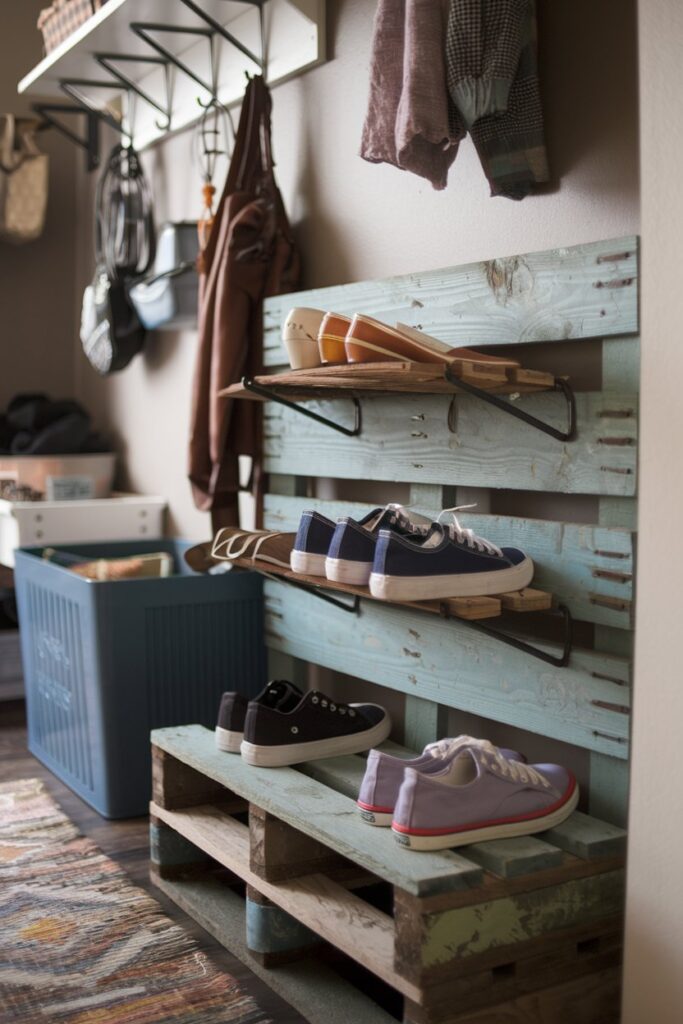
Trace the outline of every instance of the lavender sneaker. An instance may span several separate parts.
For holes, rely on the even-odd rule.
[[[371,750],[368,756],[365,774],[360,788],[357,804],[363,820],[374,826],[387,827],[392,824],[393,814],[406,769],[411,768],[424,775],[442,773],[463,748],[475,744],[487,744],[487,741],[477,740],[465,735],[452,738],[446,738],[428,745],[420,756],[410,759],[399,758],[378,750]],[[524,756],[516,751],[500,748],[502,756],[512,760],[525,761]]]
[[[488,840],[528,835],[555,827],[567,818],[577,805],[579,793],[575,777],[563,767],[549,764],[528,765],[507,759],[491,744],[480,743],[463,747],[443,773],[427,776],[411,768],[406,769],[395,810],[392,828],[399,842],[410,849],[433,851]]]

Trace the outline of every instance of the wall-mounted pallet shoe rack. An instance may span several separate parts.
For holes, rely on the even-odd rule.
[[[358,819],[353,805],[363,768],[361,757],[316,762],[300,770],[249,770],[230,754],[217,761],[210,736],[195,732],[162,733],[155,740],[187,792],[202,778],[225,788],[173,806],[156,797],[159,871],[210,855],[249,884],[247,913],[253,947],[275,958],[277,924],[290,927],[292,947],[302,946],[301,925],[364,961],[405,996],[405,1019],[412,1024],[548,1021],[552,1024],[617,1024],[619,997],[618,944],[622,906],[621,870],[628,787],[638,436],[638,240],[625,238],[272,298],[264,303],[265,367],[279,375],[287,363],[279,334],[288,310],[299,305],[351,315],[360,310],[386,323],[408,323],[456,348],[545,343],[539,365],[576,382],[576,437],[571,443],[533,429],[473,395],[442,380],[417,379],[403,391],[357,390],[347,367],[316,371],[315,392],[276,391],[321,416],[321,422],[273,400],[264,405],[265,528],[296,531],[303,510],[314,507],[329,518],[364,516],[369,506],[335,496],[330,477],[348,498],[357,481],[374,483],[374,499],[407,502],[423,513],[478,501],[464,524],[497,545],[520,547],[535,561],[534,587],[569,608],[577,636],[567,666],[548,664],[472,628],[473,622],[362,598],[356,616],[319,596],[352,604],[355,598],[272,576],[265,583],[267,640],[277,673],[305,683],[305,662],[339,674],[332,696],[355,700],[365,680],[404,695],[406,746],[417,750],[442,736],[471,730],[473,715],[480,718],[480,733],[505,741],[504,725],[554,740],[582,750],[582,810],[552,834],[435,855],[412,854]],[[319,961],[297,989],[302,1013],[317,1024],[377,1021],[377,1006],[334,984]],[[200,863],[192,880],[159,879],[159,885],[233,949],[236,939],[225,932],[236,898],[215,887]],[[562,397],[548,389],[506,395],[507,380],[494,397],[561,429]],[[325,418],[353,427],[353,412],[333,394],[335,373],[345,379],[342,394],[362,403],[362,430],[351,439],[328,427]],[[251,807],[252,831],[214,803],[228,788]],[[393,904],[374,904],[357,871],[393,887]],[[300,388],[303,375],[258,379],[265,390],[287,378]],[[364,372],[400,374],[403,368],[385,365]],[[550,741],[541,759],[562,758]],[[535,616],[509,614],[508,621],[525,623]],[[322,865],[330,851],[345,861]],[[341,1007],[339,1020],[328,1017],[333,1005]],[[281,985],[284,967],[269,973]],[[532,364],[525,348],[518,362]]]
[[[36,110],[49,118],[51,125],[88,150],[88,167],[93,170],[100,160],[95,125],[98,118],[117,130],[132,134],[138,150],[198,120],[203,110],[214,101],[226,107],[241,101],[245,86],[245,74],[263,73],[271,86],[325,61],[325,0],[110,0],[21,80],[18,92],[62,99],[62,103],[37,103]],[[88,135],[78,137],[71,128],[51,115],[84,112],[90,114]],[[63,105],[65,94],[75,103],[70,108]]]
[[[457,1024],[477,1020],[476,1012],[540,991],[539,1004],[556,997],[552,987],[598,971],[609,972],[619,961],[625,832],[577,812],[559,827],[537,836],[488,842],[439,853],[411,853],[398,845],[389,831],[364,824],[354,804],[365,763],[359,756],[328,759],[289,769],[256,769],[216,749],[213,733],[197,725],[153,732],[154,782],[152,813],[153,879],[221,939],[221,893],[207,874],[207,857],[247,884],[247,947],[274,963],[308,953],[317,941],[324,940],[364,966],[405,998],[405,1024]],[[201,891],[202,877],[206,878],[214,914],[207,915]],[[582,999],[573,1005],[574,1019],[594,1020],[594,1015],[581,1016]],[[234,817],[249,808],[248,824]],[[590,984],[582,997],[593,1003]],[[228,906],[232,895],[226,886],[223,899]],[[189,886],[182,875],[195,870]],[[377,886],[385,891],[385,899],[377,899]],[[604,1024],[615,1019],[609,1014],[599,1019]]]
[[[362,426],[361,396],[415,394],[453,394],[459,390],[475,397],[561,441],[572,441],[576,433],[576,406],[573,392],[568,381],[544,372],[520,368],[505,368],[486,361],[455,360],[447,365],[398,362],[333,365],[253,378],[246,378],[219,393],[223,397],[277,402],[348,436],[359,436]],[[516,400],[520,395],[551,390],[558,391],[564,396],[566,405],[567,429],[561,430],[498,396],[507,395]],[[355,407],[355,425],[347,427],[295,403],[316,397],[335,398],[350,398]]]

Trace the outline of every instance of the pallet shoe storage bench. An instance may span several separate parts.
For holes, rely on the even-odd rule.
[[[404,500],[427,512],[477,501],[465,524],[495,543],[521,546],[537,565],[532,587],[546,594],[538,610],[521,615],[501,602],[502,618],[470,620],[313,588],[307,580],[267,580],[267,635],[276,673],[302,680],[305,662],[386,687],[405,695],[405,747],[420,751],[426,742],[458,731],[462,712],[507,726],[545,737],[552,761],[557,740],[573,746],[584,767],[581,810],[550,833],[430,854],[405,851],[386,830],[365,826],[352,805],[364,769],[361,756],[317,762],[291,769],[255,769],[214,749],[212,735],[193,726],[154,734],[157,779],[153,809],[154,873],[160,885],[227,945],[245,943],[227,923],[243,912],[229,883],[247,882],[246,933],[259,965],[281,963],[320,938],[358,962],[403,997],[403,1019],[414,1024],[617,1022],[630,704],[638,393],[637,239],[625,238],[439,271],[278,297],[265,303],[266,364],[275,375],[286,365],[278,333],[289,307],[305,306],[411,324],[453,345],[504,346],[528,369],[573,381],[575,393],[574,439],[561,440],[462,390],[376,393],[347,386],[341,395],[307,391],[294,400],[323,418],[317,421],[278,401],[266,403],[265,455],[270,484],[264,507],[265,527],[293,532],[304,508],[315,507],[328,516],[365,514],[369,504],[316,498],[331,491],[315,478],[381,483],[388,500]],[[326,963],[304,961],[269,969],[268,980],[310,1020],[389,1019],[345,981],[336,990]],[[565,432],[567,403],[554,389],[518,394],[506,388],[502,400]],[[574,619],[574,640],[565,653],[546,595]],[[354,700],[362,687],[338,681],[340,697]],[[351,437],[330,428],[327,419],[356,430]],[[327,1010],[333,991],[346,1016]],[[364,487],[347,483],[347,493],[361,496]],[[537,652],[509,645],[510,636]],[[216,863],[232,876],[216,876]]]

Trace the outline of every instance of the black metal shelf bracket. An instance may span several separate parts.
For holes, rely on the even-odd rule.
[[[125,130],[121,122],[105,111],[91,105],[80,89],[84,88],[91,89],[103,88],[109,91],[120,91],[120,82],[110,82],[79,78],[60,79],[59,85],[61,90],[80,107],[83,111],[92,115],[108,125],[120,134],[125,135]]]
[[[443,617],[470,627],[527,654],[555,667],[566,667],[569,661],[573,643],[573,620],[569,609],[563,604],[558,604],[556,608],[551,610],[550,614],[556,614],[562,617],[564,629],[563,649],[561,655],[557,656],[511,635],[486,624],[480,620],[471,620],[458,617],[450,614],[446,602],[441,604],[441,613]]]
[[[562,431],[532,415],[496,394],[489,392],[459,378],[454,373],[452,367],[447,365],[444,372],[445,378],[455,387],[484,401],[498,409],[520,420],[557,440],[565,442],[573,441],[576,437],[576,405],[574,393],[568,382],[561,378],[556,378],[553,389],[563,394],[566,402],[568,426],[566,431]]]
[[[256,569],[260,574],[269,579],[277,582],[281,582],[310,594],[315,597],[332,605],[345,612],[356,615],[359,614],[361,599],[359,595],[349,595],[352,599],[351,603],[335,597],[323,588],[297,581],[289,577],[272,574],[260,569]]]
[[[290,400],[277,393],[273,388],[257,383],[250,378],[243,377],[241,383],[244,388],[264,399],[278,403],[294,411],[326,426],[346,436],[353,437],[357,436],[361,433],[362,425],[362,411],[359,399],[355,396],[349,396],[354,406],[355,413],[354,426],[350,428],[319,414],[296,402]]]
[[[261,71],[265,70],[263,58],[256,55],[229,31],[205,11],[193,0],[180,0],[188,9],[209,26],[212,32],[219,35],[249,59],[254,62]],[[263,20],[263,9],[261,3],[250,3],[259,9],[259,17]]]
[[[168,64],[166,60],[159,57],[129,55],[114,53],[95,53],[94,57],[97,63],[116,79],[126,90],[135,94],[164,117],[165,123],[156,122],[156,127],[162,131],[170,130],[172,117],[171,111],[170,86]],[[145,91],[141,89],[139,85],[115,66],[115,62],[128,63],[140,63],[161,66],[164,72],[166,103],[164,107]]]
[[[95,170],[99,165],[99,120],[96,114],[79,103],[78,105],[41,102],[33,103],[33,109],[40,117],[42,122],[41,127],[54,129],[86,152],[86,167],[89,172]],[[86,136],[79,135],[60,120],[53,114],[69,114],[82,115],[86,117]]]
[[[133,22],[129,27],[132,32],[159,55],[167,64],[171,64],[211,95],[212,100],[216,100],[217,75],[215,65],[214,49],[213,44],[214,33],[210,28],[187,27],[174,26],[161,23]],[[209,47],[209,52],[211,72],[211,85],[206,82],[175,54],[152,35],[159,32],[200,37],[206,38]],[[203,102],[197,99],[201,106],[206,106]]]

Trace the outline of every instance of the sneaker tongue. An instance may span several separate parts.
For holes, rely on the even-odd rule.
[[[268,692],[266,701],[268,705],[280,707],[284,705],[293,707],[301,698],[301,692],[294,684],[287,680],[273,680],[268,686]]]
[[[483,739],[478,739],[464,734],[457,737],[443,739],[434,743],[430,744],[425,748],[424,753],[437,757],[445,756],[456,750],[461,749],[465,750],[469,748],[473,748],[477,750],[492,752],[494,748],[490,741]]]

